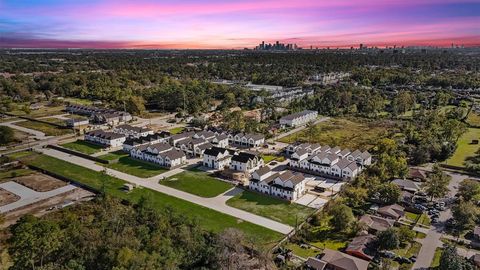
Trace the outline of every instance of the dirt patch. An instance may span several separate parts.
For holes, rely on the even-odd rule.
[[[6,190],[2,188],[0,188],[0,206],[4,206],[10,204],[19,200],[20,198],[19,196]]]
[[[38,192],[45,192],[53,190],[67,185],[67,183],[58,179],[49,176],[44,174],[32,174],[32,175],[17,177],[12,180],[18,183],[25,186]]]

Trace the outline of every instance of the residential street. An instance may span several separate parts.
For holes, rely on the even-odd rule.
[[[235,188],[223,194],[213,198],[204,198],[159,184],[157,179],[161,179],[183,171],[183,169],[179,168],[164,173],[151,178],[141,178],[114,170],[106,168],[107,174],[114,176],[127,182],[141,186],[169,195],[212,209],[238,218],[267,228],[281,233],[286,234],[293,230],[293,227],[238,209],[226,205],[225,201],[229,199],[235,192],[239,192]],[[37,149],[45,154],[92,170],[99,171],[104,170],[104,167],[99,165],[92,161],[51,149]]]

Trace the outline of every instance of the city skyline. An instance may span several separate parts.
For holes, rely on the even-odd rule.
[[[480,46],[480,0],[460,0],[382,1],[378,0],[360,1],[341,0],[337,1],[320,1],[306,0],[294,1],[273,0],[247,1],[192,0],[182,1],[151,1],[147,0],[129,1],[97,0],[75,1],[71,0],[21,1],[0,0],[0,48],[108,48],[169,49],[234,49],[253,48],[261,42],[272,43],[279,41],[286,44],[296,44],[300,47],[343,48],[357,47],[361,43],[369,46],[432,46],[449,47],[453,44],[468,46]]]

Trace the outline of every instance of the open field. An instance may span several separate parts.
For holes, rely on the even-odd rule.
[[[90,155],[101,151],[104,147],[100,145],[95,144],[82,140],[77,140],[77,141],[69,143],[64,144],[60,145],[63,147],[86,154]]]
[[[53,190],[67,185],[67,183],[47,175],[36,173],[38,174],[33,174],[14,178],[14,181],[20,184],[38,192],[45,192]]]
[[[467,123],[472,127],[476,127],[480,128],[480,115],[472,111],[473,112],[470,112],[466,120]]]
[[[60,106],[50,107],[46,106],[37,110],[33,110],[28,114],[23,111],[20,108],[22,107],[18,107],[18,109],[10,112],[9,113],[19,116],[38,117],[48,116],[60,114],[64,113],[63,110],[64,110],[64,106]]]
[[[134,159],[128,156],[125,156],[118,159],[118,162],[105,165],[106,167],[139,177],[148,178],[157,175],[164,172],[168,170],[168,169],[155,165],[155,164]]]
[[[98,158],[109,161],[114,160],[120,159],[120,158],[128,156],[128,153],[123,152],[122,150],[118,150],[118,151],[108,153],[104,155],[98,156]]]
[[[475,145],[470,143],[475,139],[480,141],[480,129],[476,128],[469,128],[466,133],[463,134],[457,142],[458,146],[455,152],[444,164],[451,165],[461,167],[465,166],[464,161],[469,157],[475,156],[475,154],[480,148],[480,144]]]
[[[227,205],[253,213],[262,216],[266,217],[279,222],[293,226],[302,222],[307,218],[307,216],[313,213],[315,209],[298,204],[286,202],[286,201],[250,191],[244,191],[227,201]]]
[[[314,257],[319,254],[321,253],[321,251],[317,249],[310,247],[311,248],[301,247],[300,245],[293,243],[288,243],[285,247],[292,250],[293,253],[298,256],[302,257],[306,259],[309,257]]]
[[[48,136],[58,136],[67,134],[72,133],[72,130],[68,129],[63,129],[47,124],[39,122],[32,121],[26,120],[28,121],[24,121],[15,123],[15,125],[16,125],[40,131],[44,133]]]
[[[12,193],[2,188],[0,188],[0,206],[2,206],[10,204],[19,200],[20,198],[19,196]]]
[[[11,178],[29,175],[36,172],[29,169],[24,169],[20,168],[22,169],[15,169],[7,171],[4,171],[0,172],[0,182],[7,181],[11,180],[8,178]]]
[[[377,140],[386,136],[391,126],[388,122],[382,121],[353,120],[342,118],[333,118],[329,120],[318,124],[317,123],[318,131],[313,138],[309,138],[306,130],[301,131],[280,139],[280,141],[285,143],[304,142],[309,142],[318,143],[322,145],[339,146],[343,148],[367,150],[374,146]]]
[[[210,176],[205,172],[193,170],[188,170],[172,176],[159,182],[161,184],[167,186],[190,193],[199,196],[208,198],[217,196],[225,192],[234,186]]]
[[[220,232],[227,228],[236,228],[243,231],[247,236],[257,243],[262,245],[269,246],[281,238],[282,234],[276,232],[268,229],[207,208],[196,204],[145,188],[137,188],[128,193],[120,190],[126,182],[102,173],[87,169],[71,163],[41,154],[23,152],[14,156],[22,156],[21,160],[28,164],[31,164],[52,172],[59,174],[77,181],[98,190],[104,189],[109,195],[135,203],[141,198],[147,198],[150,204],[156,209],[160,209],[171,208],[183,214],[187,217],[193,218],[198,221],[201,226],[207,230],[215,232]]]
[[[91,105],[94,103],[91,100],[78,98],[66,97],[63,100],[63,101],[77,104],[84,105]]]
[[[40,120],[45,121],[51,123],[60,125],[65,126],[66,126],[65,120],[53,117],[49,118],[43,118]]]

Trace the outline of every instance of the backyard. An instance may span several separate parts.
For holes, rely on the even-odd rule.
[[[121,190],[123,186],[126,182],[117,178],[98,172],[61,160],[52,157],[31,152],[20,152],[12,156],[19,158],[27,164],[31,164],[54,173],[67,177],[98,190],[104,189],[110,195],[136,203],[142,198],[147,198],[154,209],[160,209],[171,208],[186,216],[197,220],[200,225],[207,230],[215,232],[220,232],[227,228],[236,228],[242,231],[253,241],[266,247],[270,246],[281,238],[282,234],[276,232],[268,229],[236,218],[198,205],[187,201],[145,188],[137,188],[128,193]]]
[[[61,145],[62,147],[70,149],[76,151],[89,155],[99,152],[104,148],[103,146],[95,144],[82,140],[77,140],[77,141],[69,143],[63,144]]]
[[[465,166],[464,162],[468,159],[467,158],[475,156],[475,154],[480,148],[480,144],[472,144],[472,140],[480,140],[480,128],[468,128],[466,132],[461,136],[457,143],[458,144],[457,148],[455,152],[444,164],[460,167],[464,167]]]
[[[72,129],[64,129],[51,125],[45,123],[26,120],[27,121],[16,122],[15,125],[35,130],[43,132],[47,136],[58,136],[67,134],[72,133]]]
[[[123,157],[125,157],[129,155],[129,154],[121,150],[119,150],[117,151],[112,152],[99,156],[98,157],[98,158],[109,161],[113,160],[117,160]]]
[[[214,197],[219,195],[225,192],[233,187],[233,185],[222,181],[208,175],[208,173],[196,170],[188,170],[172,176],[159,182],[160,184],[203,197]]]
[[[262,216],[266,217],[279,222],[293,226],[302,222],[311,214],[316,210],[299,204],[292,203],[279,199],[257,193],[250,191],[244,191],[227,201],[227,205],[253,213]]]
[[[357,119],[354,120],[342,118],[332,118],[330,120],[317,124],[317,131],[314,137],[309,136],[307,129],[290,135],[279,140],[284,143],[307,142],[318,143],[322,145],[337,146],[344,148],[368,150],[374,146],[377,140],[386,136],[391,129],[391,125],[383,120],[372,121]]]
[[[159,166],[149,162],[139,161],[141,160],[134,159],[128,156],[123,156],[118,159],[118,162],[114,163],[106,164],[105,166],[112,169],[129,174],[139,177],[144,178],[149,178],[155,176],[168,170],[168,169]]]

